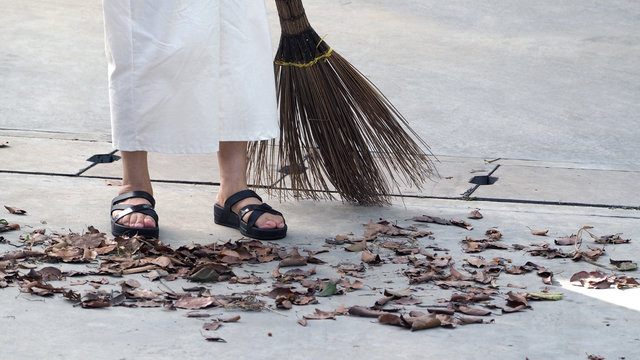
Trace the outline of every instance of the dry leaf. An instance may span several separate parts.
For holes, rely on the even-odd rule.
[[[304,319],[311,320],[321,320],[330,319],[335,320],[336,313],[332,312],[327,312],[317,309],[314,310],[316,311],[312,314],[306,315],[303,316]]]
[[[17,224],[10,224],[5,221],[2,223],[0,223],[0,233],[3,232],[11,231],[16,230],[20,230],[20,226]],[[0,219],[3,220],[5,219]]]
[[[377,253],[376,255],[372,254],[369,250],[364,250],[361,255],[361,259],[364,263],[373,264],[378,264],[382,261],[380,257]]]
[[[217,306],[218,304],[215,298],[210,296],[204,297],[194,297],[190,296],[184,296],[174,303],[175,308],[181,308],[191,310],[197,310],[205,308],[212,306]]]
[[[204,323],[202,329],[208,331],[214,331],[218,329],[218,328],[223,325],[219,322],[218,321],[214,321],[210,322]]]
[[[544,230],[537,230],[529,228],[530,232],[534,235],[539,236],[546,236],[549,230],[548,229]]]
[[[411,319],[411,331],[415,331],[433,328],[441,326],[441,321],[433,314],[429,314],[431,315],[422,316],[415,318]],[[409,321],[409,319],[406,320]]]
[[[353,316],[355,316],[377,318],[381,315],[385,314],[386,312],[378,310],[368,308],[361,306],[353,306],[348,309],[348,313]]]
[[[573,246],[577,244],[578,240],[577,235],[573,234],[572,235],[553,240],[555,244],[561,246]]]
[[[17,215],[26,215],[27,212],[26,211],[16,207],[8,206],[5,205],[4,207],[12,214]]]
[[[387,313],[383,314],[378,317],[378,322],[384,324],[398,326],[402,327],[409,328],[412,326],[406,322],[399,316],[393,314]]]

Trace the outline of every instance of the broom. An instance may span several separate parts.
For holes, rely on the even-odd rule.
[[[391,192],[399,187],[400,182],[419,188],[435,171],[431,160],[420,147],[430,152],[428,145],[409,127],[407,121],[380,91],[360,72],[328,45],[312,28],[306,16],[301,0],[275,0],[282,30],[279,46],[274,61],[278,104],[280,115],[280,138],[250,143],[249,149],[250,165],[248,171],[255,183],[270,184],[271,189],[288,189],[284,184],[287,177],[294,196],[316,199],[333,198],[332,192],[337,192],[344,201],[368,205],[388,204]]]

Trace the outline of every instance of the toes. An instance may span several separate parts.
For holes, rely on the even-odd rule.
[[[138,228],[151,228],[156,226],[154,221],[152,217],[142,214],[138,214],[134,213],[129,215],[124,216],[122,219],[118,220],[118,224],[129,227]],[[117,216],[117,214],[114,215]]]
[[[284,228],[284,221],[281,217],[277,216],[269,215],[263,215],[262,217],[258,219],[257,224],[258,227],[262,229],[269,229]]]
[[[155,221],[150,217],[148,216],[144,218],[143,225],[145,227],[155,227]]]
[[[117,221],[118,224],[125,226],[131,226],[130,224],[130,220],[131,216],[130,215],[126,215]],[[116,213],[115,215],[116,217],[118,213]]]
[[[273,221],[265,221],[265,222],[259,225],[258,227],[262,229],[272,229],[276,228],[277,224]]]

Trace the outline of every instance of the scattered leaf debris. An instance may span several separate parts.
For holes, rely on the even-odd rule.
[[[546,267],[529,261],[519,265],[502,254],[518,251],[548,259],[565,258],[593,263],[605,253],[604,246],[631,242],[618,234],[606,236],[590,235],[601,248],[589,247],[581,249],[581,233],[591,227],[583,227],[577,234],[554,240],[557,246],[574,246],[574,250],[566,252],[553,248],[546,242],[524,246],[508,245],[502,233],[495,228],[488,229],[481,238],[468,236],[461,240],[463,251],[472,254],[457,263],[448,250],[433,244],[435,233],[381,219],[364,224],[363,235],[338,235],[321,245],[332,249],[304,249],[303,256],[297,247],[287,249],[277,244],[244,239],[222,243],[184,245],[174,249],[158,240],[138,237],[109,237],[91,226],[86,233],[48,233],[41,229],[20,235],[21,249],[0,254],[0,288],[17,287],[21,292],[43,297],[62,296],[71,304],[85,308],[106,308],[111,307],[179,309],[186,312],[185,317],[204,320],[201,331],[214,332],[225,324],[239,322],[241,315],[215,316],[208,312],[211,308],[235,311],[287,311],[295,306],[320,305],[314,311],[295,321],[301,326],[308,326],[308,320],[333,320],[346,316],[375,318],[379,324],[399,327],[412,331],[492,323],[491,316],[531,310],[533,301],[560,301],[564,294],[548,291],[526,291],[526,287],[509,283],[503,291],[498,283],[501,274],[524,276],[532,272],[546,285],[553,285],[553,272]],[[597,289],[639,287],[634,277],[582,271],[571,276],[571,284]],[[401,272],[406,278],[407,284],[381,289],[369,287],[366,280],[370,269],[387,265],[404,266]],[[372,291],[381,296],[371,303],[326,310],[319,308],[328,296],[336,299],[355,291]],[[470,230],[474,228],[464,221],[421,215],[410,220],[419,222],[455,226]],[[329,264],[315,256],[336,250],[352,252],[352,263]],[[212,294],[210,284],[220,282],[245,286],[248,290],[231,294]],[[632,259],[610,260],[610,267],[618,271],[632,271],[638,267]],[[422,291],[429,286],[449,290],[451,296],[445,299],[432,299]],[[242,265],[272,264],[271,274],[257,274]],[[317,278],[316,266],[334,267],[335,278]],[[177,291],[170,283],[179,278],[194,284]],[[92,264],[79,270],[64,270],[58,265]],[[203,334],[206,341],[227,342],[220,337]],[[140,274],[146,278],[147,286],[129,275]],[[479,211],[475,210],[467,218],[480,219]],[[474,254],[492,249],[491,256]],[[11,226],[4,219],[0,228]],[[161,284],[150,288],[148,283]]]

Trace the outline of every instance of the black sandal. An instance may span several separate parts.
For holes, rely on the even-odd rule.
[[[265,213],[270,213],[275,215],[282,216],[281,213],[273,209],[267,203],[257,204],[251,204],[241,208],[238,215],[230,210],[236,203],[247,198],[258,198],[262,203],[262,199],[252,190],[244,190],[231,195],[225,202],[224,207],[217,204],[214,205],[214,222],[217,224],[237,229],[245,236],[261,240],[276,240],[286,237],[287,225],[282,228],[270,229],[261,229],[255,226],[255,223],[259,217]],[[247,222],[241,220],[248,212],[252,212]]]
[[[111,228],[113,236],[121,236],[125,235],[130,236],[138,235],[150,238],[158,238],[159,233],[158,220],[158,216],[154,209],[155,205],[155,200],[152,195],[144,191],[134,191],[125,193],[114,198],[111,205]],[[123,218],[123,217],[133,213],[141,213],[150,216],[155,220],[156,226],[152,228],[136,228],[122,225],[116,222]],[[137,205],[125,204],[120,204],[121,202],[133,198],[144,198],[152,204],[141,204]],[[113,211],[122,211],[119,215],[114,218],[113,215]]]

